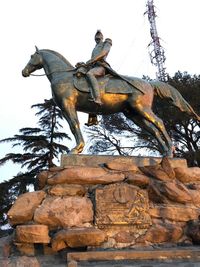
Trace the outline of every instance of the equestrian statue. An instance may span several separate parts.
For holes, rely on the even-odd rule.
[[[72,154],[77,154],[82,152],[85,144],[80,128],[77,111],[83,112],[89,114],[88,125],[96,124],[96,115],[107,115],[121,112],[129,119],[144,130],[150,133],[159,142],[163,156],[173,157],[173,149],[172,142],[166,130],[162,120],[156,116],[152,110],[154,96],[158,95],[159,97],[168,99],[170,103],[179,109],[179,110],[200,121],[200,117],[198,116],[190,105],[175,88],[168,84],[160,81],[148,81],[138,78],[119,75],[108,64],[105,59],[109,52],[112,42],[108,37],[104,42],[102,32],[98,31],[94,37],[97,44],[94,50],[91,58],[86,64],[81,62],[77,63],[75,67],[65,58],[59,53],[52,50],[46,49],[39,50],[36,46],[36,52],[31,57],[28,63],[22,71],[22,76],[27,77],[36,70],[43,68],[46,75],[50,82],[52,91],[52,95],[55,102],[61,110],[70,127],[70,129],[76,140],[76,146],[69,152]]]

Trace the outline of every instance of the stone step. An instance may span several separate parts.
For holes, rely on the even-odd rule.
[[[142,167],[143,166],[151,165],[155,165],[161,162],[162,158],[160,157],[152,157],[132,156],[126,156],[96,155],[82,155],[84,154],[78,155],[71,155],[63,154],[61,157],[61,167],[68,166],[82,166],[93,167],[101,165],[117,159],[122,161],[124,164],[125,162],[128,164],[133,163],[134,165]],[[187,167],[187,163],[185,159],[175,158],[171,158],[173,159],[169,159],[170,163],[173,168],[180,167]]]
[[[121,250],[97,251],[75,252],[71,252],[67,254],[68,267],[74,267],[78,266],[76,262],[85,261],[111,261],[134,260],[142,260],[140,261],[149,260],[159,260],[163,261],[170,260],[193,260],[195,261],[200,260],[200,247],[185,247],[183,248],[158,249],[128,250]]]

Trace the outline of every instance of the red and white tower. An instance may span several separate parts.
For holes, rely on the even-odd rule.
[[[166,81],[167,79],[167,74],[165,71],[166,69],[164,65],[166,58],[164,52],[164,50],[160,43],[160,39],[158,36],[156,25],[156,16],[155,7],[153,1],[154,0],[147,0],[147,5],[146,3],[147,9],[148,10],[144,13],[148,15],[148,19],[150,24],[150,34],[152,39],[148,46],[149,47],[149,51],[151,63],[157,67],[157,71],[156,73],[157,79],[161,80],[162,81]]]

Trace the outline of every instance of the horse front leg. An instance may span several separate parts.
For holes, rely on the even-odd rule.
[[[62,109],[63,113],[63,114],[69,125],[71,131],[76,141],[76,145],[70,152],[70,154],[78,154],[82,152],[85,145],[84,141],[80,128],[80,124],[78,118],[77,113],[75,109],[74,105],[72,105],[68,102],[66,101],[64,104],[64,108]]]

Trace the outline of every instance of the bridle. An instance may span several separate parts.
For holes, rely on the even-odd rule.
[[[63,70],[56,70],[49,73],[40,74],[36,74],[30,73],[30,76],[37,76],[35,77],[47,76],[57,72],[67,72],[74,71],[77,69],[75,68],[71,69],[65,70],[67,69]],[[29,63],[29,65],[35,66],[38,64],[33,65],[35,64]],[[41,56],[39,52],[40,51],[35,52]]]

